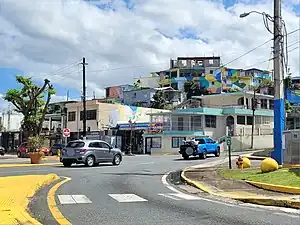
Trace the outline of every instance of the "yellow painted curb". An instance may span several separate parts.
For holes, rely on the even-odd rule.
[[[276,185],[265,183],[257,182],[246,180],[245,182],[250,184],[256,187],[267,190],[278,192],[292,194],[300,194],[300,188],[287,186],[280,185]]]
[[[71,178],[66,177],[65,179],[58,183],[53,186],[48,193],[47,197],[47,201],[50,212],[51,210],[52,215],[57,222],[58,224],[63,225],[72,225],[62,214],[56,204],[55,197],[55,193],[60,186],[67,182],[71,180]]]
[[[190,179],[185,176],[185,172],[186,172],[193,169],[185,168],[181,173],[181,177],[184,181],[193,186],[209,194],[220,197],[225,198],[229,198],[247,203],[257,204],[262,205],[271,206],[286,207],[300,209],[300,201],[298,200],[293,200],[289,198],[281,198],[267,197],[261,196],[247,192],[243,191],[227,192],[215,192],[209,187],[202,183]]]
[[[0,168],[5,168],[20,167],[29,167],[44,166],[59,165],[61,165],[61,163],[43,163],[39,164],[0,164]]]
[[[181,173],[181,178],[187,182],[188,184],[192,185],[205,192],[213,195],[215,194],[210,188],[205,185],[201,183],[190,179],[185,176],[185,172],[189,171],[189,169],[184,169]]]
[[[29,199],[33,197],[36,192],[42,187],[49,184],[54,181],[60,178],[55,174],[49,174],[47,175],[34,175],[16,176],[0,177],[0,184],[1,188],[0,199],[0,224],[4,225],[27,224],[41,225],[38,221],[31,217],[27,211],[27,208],[29,203]]]

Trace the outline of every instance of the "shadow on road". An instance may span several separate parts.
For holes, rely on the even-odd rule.
[[[197,156],[193,157],[192,157],[186,160],[187,159],[179,158],[173,159],[173,161],[186,161],[199,160],[203,160],[205,159],[201,159]],[[211,155],[207,155],[207,158],[212,158],[216,156],[211,156],[213,155],[209,156]]]
[[[123,176],[162,176],[165,174],[163,173],[148,173],[136,172],[133,172],[129,173],[100,173],[103,174],[108,175]]]
[[[95,167],[90,167],[86,166],[83,164],[77,164],[77,165],[75,164],[70,167],[64,167],[63,164],[55,166],[53,167],[64,168],[75,168],[73,169],[82,168],[87,168],[102,167],[108,167],[115,166],[110,163],[102,163],[98,165],[93,166]]]

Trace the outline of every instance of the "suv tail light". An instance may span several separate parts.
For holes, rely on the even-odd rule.
[[[80,149],[80,151],[79,151],[81,154],[85,152],[87,150],[85,149]]]

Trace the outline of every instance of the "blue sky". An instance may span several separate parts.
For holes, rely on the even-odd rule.
[[[21,71],[17,69],[13,68],[0,68],[1,85],[0,86],[0,93],[4,94],[6,93],[8,89],[17,87],[17,84],[15,80],[15,76],[19,75],[23,75],[25,74]],[[59,84],[54,84],[54,86],[57,92],[56,96],[66,96],[68,90],[69,90],[69,96],[72,98],[78,98],[80,95],[79,91],[75,90],[77,89],[67,89],[62,86],[58,85]],[[42,82],[37,82],[35,81],[36,84],[41,85],[42,85]]]

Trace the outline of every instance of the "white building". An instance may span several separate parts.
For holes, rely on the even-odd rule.
[[[12,111],[8,111],[4,113],[2,113],[1,118],[1,122],[4,129],[4,131],[6,131],[15,132],[20,131],[21,126],[23,118],[23,115],[19,113]]]

